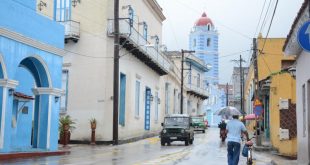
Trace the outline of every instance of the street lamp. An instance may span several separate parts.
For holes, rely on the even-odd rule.
[[[293,66],[289,68],[288,71],[294,79],[295,77],[296,79],[296,67],[293,67]]]
[[[183,114],[183,82],[184,84],[183,80],[184,82],[183,72],[184,68],[183,70],[184,66],[184,53],[195,53],[195,51],[185,50],[182,49],[181,52],[182,56],[181,63],[181,103],[180,101],[181,114]]]

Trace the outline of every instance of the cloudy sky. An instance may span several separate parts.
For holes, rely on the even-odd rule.
[[[277,0],[157,0],[161,6],[167,19],[165,20],[163,28],[163,43],[167,45],[168,50],[175,50],[188,49],[188,35],[195,22],[202,14],[205,11],[210,19],[211,18],[220,35],[219,38],[219,59],[220,83],[230,82],[233,66],[238,66],[230,60],[238,59],[240,54],[248,62],[243,65],[248,65],[252,40],[261,30],[264,38],[266,36],[274,8]],[[268,37],[286,37],[289,31],[295,17],[304,0],[279,0],[273,22]],[[266,16],[265,23],[262,22]],[[268,11],[268,6],[270,7]]]

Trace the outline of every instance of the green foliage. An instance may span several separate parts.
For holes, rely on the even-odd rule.
[[[73,125],[75,124],[74,120],[69,116],[71,115],[67,115],[60,117],[59,122],[59,131],[61,135],[63,134],[64,130],[64,126],[67,125],[69,126],[69,131],[72,132],[75,127]]]
[[[90,124],[97,124],[97,120],[94,118],[92,118],[88,121],[90,121]]]

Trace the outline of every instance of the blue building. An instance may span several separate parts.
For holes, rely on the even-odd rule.
[[[195,50],[195,55],[201,59],[207,64],[211,65],[212,67],[209,72],[204,73],[208,79],[206,83],[218,84],[219,83],[218,78],[219,72],[218,67],[218,33],[213,24],[210,18],[207,17],[206,13],[203,13],[201,17],[196,21],[195,25],[191,31],[190,33],[189,40],[189,49],[191,50]]]
[[[58,149],[58,136],[59,98],[61,94],[62,57],[64,53],[64,27],[51,19],[41,14],[37,10],[37,0],[2,0],[0,7],[0,108],[0,152],[17,152],[40,151],[54,151]],[[46,4],[52,6],[54,4]]]
[[[209,94],[209,98],[208,100],[204,102],[204,108],[206,112],[206,118],[211,126],[217,126],[221,121],[222,117],[217,115],[214,115],[215,112],[219,109],[226,106],[226,94],[224,90],[220,88],[219,87],[218,85],[214,85],[210,84],[208,88]]]

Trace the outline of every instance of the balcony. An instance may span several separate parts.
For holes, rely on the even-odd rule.
[[[75,21],[69,20],[68,21],[60,22],[60,23],[64,25],[65,29],[65,43],[68,43],[69,40],[71,40],[76,43],[77,43],[80,37],[80,23]]]
[[[204,100],[209,98],[207,89],[202,88],[197,86],[193,84],[186,84],[187,90],[187,94],[192,95],[201,99]]]
[[[120,44],[128,51],[133,55],[152,69],[161,76],[164,75],[168,74],[170,66],[170,63],[167,57],[160,51],[153,47],[148,47],[146,46],[151,44],[150,43],[144,39],[143,35],[138,32],[134,27],[130,27],[129,20],[127,19],[120,19],[119,23],[120,31]],[[108,36],[113,37],[114,35],[114,20],[108,20]]]

